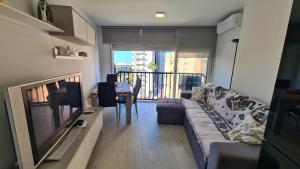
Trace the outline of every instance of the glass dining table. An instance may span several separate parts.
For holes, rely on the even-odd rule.
[[[131,113],[132,99],[133,93],[132,86],[127,82],[116,82],[116,88],[115,86],[117,96],[120,97],[125,97],[126,99],[126,122],[127,124],[131,124]],[[96,89],[94,89],[90,95],[90,97],[95,98],[95,97],[97,98],[98,91],[97,87]]]

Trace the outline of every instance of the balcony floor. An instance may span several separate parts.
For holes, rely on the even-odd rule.
[[[114,108],[108,108],[104,110],[104,130],[97,143],[89,163],[88,169],[197,169],[197,167],[183,126],[169,125],[158,125],[156,121],[156,103],[144,102],[138,102],[139,114],[139,119],[137,120],[134,108],[132,112],[132,125],[126,125],[125,116],[125,106],[122,107],[121,120],[119,127],[117,127]]]

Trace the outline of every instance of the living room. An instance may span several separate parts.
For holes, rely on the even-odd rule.
[[[2,59],[0,77],[0,168],[6,169],[11,168],[88,168],[95,169],[118,168],[137,169],[156,168],[176,168],[180,169],[193,168],[205,169],[266,168],[299,168],[299,145],[295,144],[299,138],[298,132],[288,133],[295,136],[294,140],[290,138],[281,140],[279,136],[264,136],[264,131],[253,140],[233,139],[228,134],[240,126],[241,120],[235,125],[232,120],[239,114],[255,116],[256,112],[247,105],[242,111],[230,109],[226,101],[232,96],[240,99],[230,104],[244,104],[242,97],[254,104],[255,111],[275,106],[275,90],[278,86],[297,90],[297,36],[298,30],[290,25],[297,24],[298,19],[296,14],[299,4],[292,0],[276,0],[180,1],[113,1],[46,0],[4,0],[0,0],[0,46]],[[38,129],[43,133],[50,132],[41,121],[34,123],[34,118],[30,119],[33,107],[38,105],[47,105],[52,109],[59,112],[75,112],[63,123],[57,122],[55,115],[49,116],[50,122],[55,128],[57,136],[45,139],[46,148],[40,150],[36,142]],[[65,85],[76,93],[69,98],[73,101],[54,108],[58,101],[51,97],[50,84],[55,83],[56,90],[65,92],[60,85]],[[100,91],[100,83],[104,83],[111,74],[118,76],[115,94]],[[197,104],[201,99],[212,108],[219,118],[224,120],[230,129],[221,134],[222,127],[218,126],[203,104]],[[209,119],[209,126],[213,125],[211,139],[199,141],[208,133],[201,133],[204,129],[202,119]],[[103,92],[106,101],[107,95],[120,98],[111,107],[100,103]],[[66,141],[73,126],[83,120],[76,137]],[[263,116],[264,122],[254,118],[264,128],[268,118]],[[130,57],[131,61],[117,60],[118,54],[122,57]],[[205,98],[195,98],[198,88]],[[287,110],[298,118],[296,108]],[[264,153],[268,154],[271,150],[273,157],[267,158]],[[289,62],[283,57],[287,55],[291,55]],[[269,109],[265,109],[263,115],[268,116]],[[130,88],[130,94],[124,91],[126,87]],[[63,148],[64,142],[72,142]],[[195,124],[200,124],[199,133]],[[280,75],[285,79],[278,82]],[[289,42],[295,46],[286,47]],[[221,95],[221,99],[214,98],[214,96]],[[271,128],[272,123],[268,122],[267,127]],[[71,106],[68,110],[63,106]],[[276,140],[269,144],[268,140]],[[227,145],[230,141],[235,145]],[[61,160],[56,159],[58,153]],[[47,115],[38,117],[44,119]],[[225,144],[215,144],[221,141]],[[292,106],[299,106],[293,102]],[[226,113],[230,114],[227,120]],[[235,147],[238,143],[243,145]]]

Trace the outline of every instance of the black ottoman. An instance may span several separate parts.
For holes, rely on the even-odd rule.
[[[180,99],[159,99],[157,105],[156,109],[157,111],[157,120],[159,124],[178,124],[182,125],[184,121],[185,109],[182,103],[182,100]]]

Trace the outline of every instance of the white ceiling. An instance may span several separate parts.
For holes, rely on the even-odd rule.
[[[229,14],[236,11],[243,9],[244,3],[245,0],[74,0],[77,5],[98,24],[106,26],[209,26],[216,25],[218,22]],[[164,19],[155,18],[155,11],[165,11],[166,15]]]

